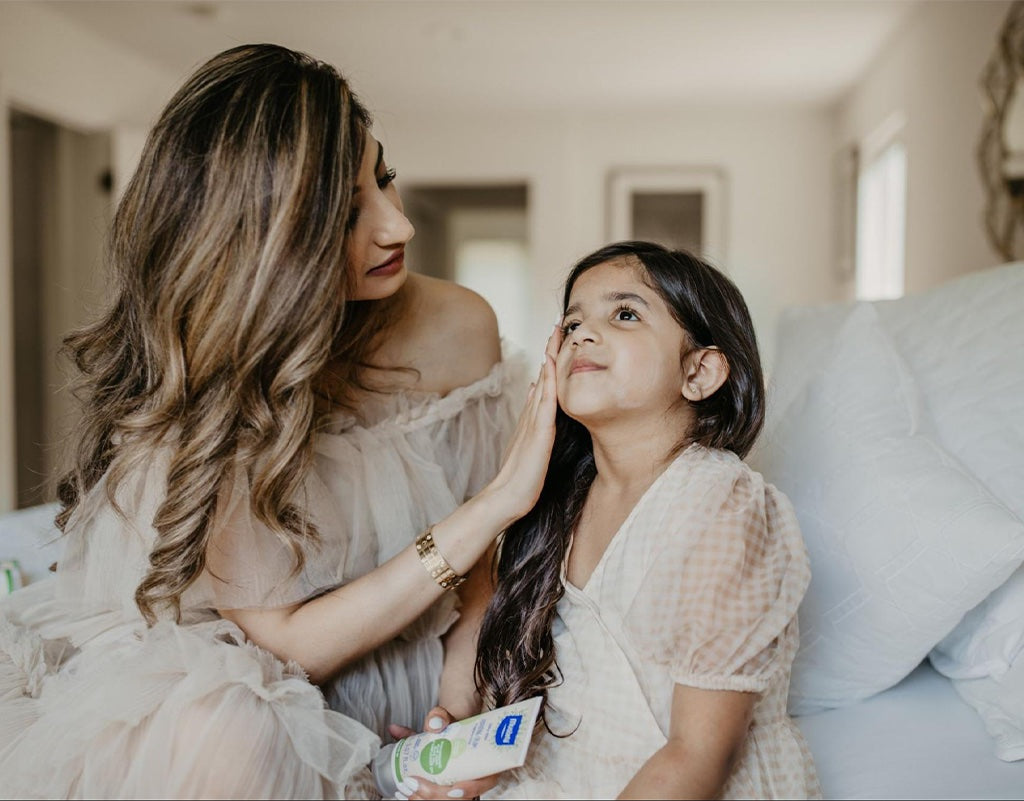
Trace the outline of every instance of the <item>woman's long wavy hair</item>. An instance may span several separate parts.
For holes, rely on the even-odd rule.
[[[482,623],[475,669],[477,685],[487,704],[497,707],[538,695],[546,698],[548,689],[560,681],[551,629],[556,607],[563,594],[561,568],[596,472],[591,437],[585,426],[557,410],[555,440],[542,491],[533,509],[503,533],[496,561],[497,587]],[[654,243],[631,241],[611,244],[583,258],[573,268],[565,284],[562,308],[568,307],[573,286],[583,272],[610,261],[639,269],[646,283],[657,292],[687,335],[681,359],[694,347],[718,347],[730,365],[728,379],[713,395],[691,405],[695,413],[693,428],[681,433],[677,451],[694,442],[713,448],[731,450],[741,457],[747,455],[763,425],[766,404],[763,376],[752,320],[740,292],[724,274],[686,251],[672,251]]]
[[[365,304],[347,303],[346,234],[370,116],[335,69],[298,52],[267,44],[239,46],[219,54],[199,68],[170,101],[147,139],[138,167],[115,213],[108,245],[115,299],[101,319],[65,339],[65,350],[81,373],[75,388],[84,412],[70,469],[59,483],[61,529],[84,497],[106,472],[110,501],[133,463],[163,447],[171,448],[165,498],[152,523],[158,534],[147,572],[136,590],[137,606],[150,624],[166,612],[180,617],[180,595],[202,572],[219,498],[238,469],[250,480],[253,513],[293,549],[297,572],[303,563],[303,543],[319,537],[314,524],[294,501],[312,459],[316,380],[328,363],[347,365],[352,379],[383,319]]]

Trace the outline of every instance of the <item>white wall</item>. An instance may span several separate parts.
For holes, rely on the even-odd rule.
[[[783,306],[836,299],[839,290],[831,269],[831,195],[829,170],[832,125],[828,110],[768,107],[764,108],[686,108],[624,113],[602,113],[453,119],[448,117],[404,119],[399,115],[378,113],[377,131],[402,183],[514,182],[524,180],[529,184],[529,226],[535,335],[528,347],[539,355],[557,310],[559,288],[572,262],[606,242],[606,189],[609,170],[616,167],[663,165],[720,166],[727,176],[727,251],[721,264],[739,285],[751,307],[761,344],[769,364],[777,316]]]
[[[907,189],[906,292],[919,291],[961,274],[999,263],[999,256],[986,240],[982,220],[984,194],[975,156],[983,118],[980,76],[995,46],[998,32],[1011,3],[1009,2],[927,2],[920,4],[884,48],[860,82],[837,106],[835,148],[862,140],[896,112],[905,115],[903,139],[907,149]],[[852,284],[845,290],[852,296]]]
[[[141,148],[141,133],[179,82],[179,77],[170,74],[127,50],[82,29],[63,16],[36,2],[0,2],[0,209],[0,513],[16,506],[14,458],[15,450],[12,265],[11,260],[9,146],[7,110],[13,107],[50,120],[81,133],[109,132],[113,137],[115,185],[121,187]],[[54,331],[66,331],[81,321],[81,311],[65,307],[46,325]],[[84,238],[98,243],[96,231],[77,231],[74,241],[61,244],[69,253],[78,251],[78,263],[93,266],[91,259],[81,258]],[[91,284],[91,277],[76,276],[62,285],[75,287],[67,295]],[[47,381],[51,386],[60,379],[51,375]]]

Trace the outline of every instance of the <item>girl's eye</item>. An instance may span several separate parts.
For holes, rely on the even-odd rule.
[[[562,332],[563,336],[567,335],[573,331],[578,327],[579,323],[578,321],[569,321],[562,324]]]
[[[621,321],[637,321],[639,319],[635,312],[630,308],[626,307],[620,307],[615,314],[615,319]]]
[[[395,168],[391,167],[386,170],[383,175],[377,177],[377,182],[378,188],[382,190],[386,188],[389,185],[393,183],[397,176],[397,172]]]

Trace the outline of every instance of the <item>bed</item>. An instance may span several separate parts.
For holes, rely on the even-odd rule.
[[[802,307],[786,310],[780,321],[766,426],[751,463],[792,500],[811,559],[812,581],[800,609],[801,642],[791,675],[790,709],[811,744],[826,798],[1023,798],[1024,785],[1024,358],[1024,262],[971,272],[943,285],[895,300]]]
[[[1003,762],[994,755],[992,741],[976,712],[961,700],[950,681],[924,662],[905,679],[893,688],[850,706],[795,718],[812,750],[826,799],[1018,799],[1024,796],[1024,762]]]

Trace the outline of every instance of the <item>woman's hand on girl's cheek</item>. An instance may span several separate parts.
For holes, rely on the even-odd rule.
[[[403,783],[399,785],[399,790],[395,797],[399,799],[414,801],[461,799],[473,799],[492,789],[497,784],[498,774],[458,783],[452,785],[442,785],[436,784],[422,777],[407,777]]]
[[[512,519],[517,519],[527,513],[535,505],[543,486],[554,440],[557,402],[555,360],[562,338],[561,329],[556,326],[548,340],[542,364],[536,381],[531,387],[527,401],[512,437],[501,468],[498,474],[488,487],[492,498],[508,510]]]

